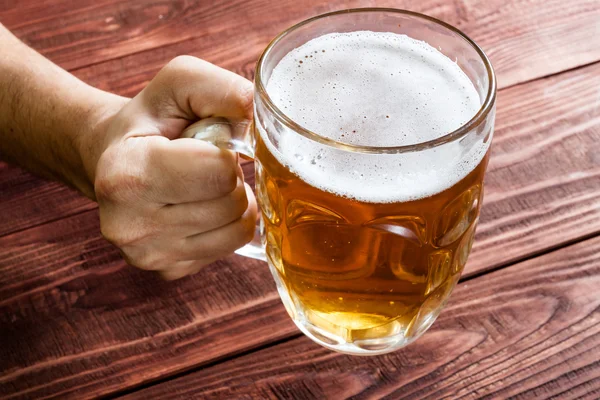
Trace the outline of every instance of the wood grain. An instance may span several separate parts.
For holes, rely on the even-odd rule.
[[[265,265],[233,256],[180,283],[166,283],[125,266],[115,249],[99,238],[94,205],[53,183],[42,182],[9,166],[0,165],[0,235],[13,233],[0,239],[0,394],[12,398],[88,398],[129,388],[297,334],[279,302]],[[487,193],[476,245],[467,270],[468,275],[598,232],[599,145],[598,65],[506,90],[499,97],[498,133],[486,186]],[[29,43],[92,84],[127,95],[135,95],[165,62],[179,54],[195,54],[251,78],[255,59],[271,36],[299,19],[340,7],[341,2],[224,2],[213,4],[192,1],[98,2],[53,0],[52,7],[33,1],[7,1],[0,4],[0,19]],[[430,13],[463,28],[488,51],[497,69],[502,88],[598,60],[598,9],[594,1],[581,1],[565,10],[563,1],[513,1],[497,6],[479,1],[393,3]],[[567,386],[575,382],[566,395],[577,396],[596,389],[597,379],[576,371],[593,369],[585,362],[559,357],[573,363],[575,373],[564,374],[550,385]],[[332,373],[323,380],[354,388],[356,376]],[[289,387],[302,393],[303,383],[296,384],[290,377]],[[285,398],[286,380],[275,393]],[[71,218],[41,226],[47,222],[74,214]],[[546,391],[532,387],[530,396]],[[531,369],[521,373],[522,378],[532,374]],[[349,2],[348,7],[366,2]],[[513,368],[508,361],[501,368]]]
[[[346,7],[372,6],[371,2],[364,0],[322,2],[289,0],[274,2],[265,0],[221,2],[148,0],[121,2],[115,0],[83,1],[52,0],[52,5],[31,0],[9,1],[0,5],[0,19],[26,42],[65,68],[76,69],[75,74],[83,80],[102,89],[128,96],[136,95],[166,62],[180,54],[195,55],[232,70],[248,78],[253,78],[254,63],[271,38],[290,25],[312,15]],[[595,61],[600,59],[600,47],[596,39],[600,32],[600,7],[595,7],[597,0],[580,0],[571,4],[565,18],[564,2],[557,0],[514,0],[502,3],[502,7],[483,0],[429,0],[418,2],[403,1],[383,1],[377,5],[412,9],[430,14],[456,25],[476,40],[489,54],[496,68],[500,87],[506,87]],[[0,164],[0,188],[0,236],[76,213],[94,206],[70,191]],[[45,205],[40,193],[48,193],[49,204]],[[5,187],[3,182],[12,181],[15,188]],[[16,175],[21,176],[24,182],[15,180]]]
[[[295,331],[279,302],[271,276],[264,264],[232,256],[210,266],[195,276],[173,283],[162,281],[153,275],[126,266],[118,252],[99,237],[97,221],[92,211],[2,238],[0,249],[0,367],[0,398],[40,398],[46,396],[89,398],[108,393],[165,374],[188,368],[190,363],[200,359],[215,359],[231,352],[279,339]]]
[[[85,211],[97,209],[97,204],[79,194],[77,191],[71,189],[60,183],[42,179],[16,166],[0,161],[0,237],[71,216]],[[252,185],[254,181],[254,170],[252,162],[242,161],[245,178]]]
[[[336,0],[325,2],[313,0],[288,0],[273,2],[266,0],[243,1],[159,0],[139,0],[124,2],[112,0],[71,2],[55,0],[52,7],[43,7],[44,3],[28,0],[9,3],[0,10],[0,19],[21,38],[54,61],[71,70],[103,61],[191,40],[186,49],[193,50],[199,41],[214,46],[231,46],[243,49],[245,40],[260,40],[263,45],[276,34],[292,24],[317,14],[345,8],[374,6],[370,0]],[[536,78],[600,60],[600,49],[596,40],[600,31],[600,10],[596,0],[581,0],[569,3],[568,10],[562,0],[512,0],[507,2],[480,0],[428,0],[417,2],[406,0],[382,0],[376,6],[403,8],[423,12],[442,19],[461,28],[487,50],[496,68],[501,84],[507,86],[531,79],[531,72],[535,70]]]
[[[96,212],[92,210],[66,219],[0,238],[0,357],[0,394],[12,398],[54,396],[82,399],[107,394],[195,367],[298,334],[278,300],[272,279],[264,264],[233,256],[211,266],[195,276],[172,283],[161,282],[152,276],[125,266],[117,251],[99,237]],[[600,161],[598,154],[600,115],[598,88],[600,84],[599,64],[508,89],[500,93],[497,129],[478,238],[464,275],[469,276],[487,269],[600,231],[599,187]]]
[[[359,399],[385,398],[402,399],[488,399],[599,398],[600,387],[600,295],[600,237],[459,284],[449,305],[428,333],[409,347],[391,354],[375,357],[352,357],[329,351],[313,343],[305,336],[130,394],[126,399],[169,398],[338,399],[346,398]]]
[[[471,262],[479,266],[479,270],[507,263],[518,259],[524,254],[530,255],[560,243],[565,243],[600,231],[600,62],[589,67],[508,89],[499,93],[496,131],[491,158],[485,180],[485,196]]]
[[[76,192],[59,183],[46,181],[33,175],[18,167],[0,161],[0,236],[15,232],[55,220],[60,219],[65,216],[96,208],[96,203],[90,201]]]

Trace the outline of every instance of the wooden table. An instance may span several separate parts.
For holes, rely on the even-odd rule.
[[[149,399],[162,398],[403,398],[426,399],[449,398],[600,398],[600,115],[600,0],[468,0],[380,1],[236,0],[216,2],[195,0],[0,0],[0,21],[32,47],[92,85],[133,97],[168,60],[183,53],[201,57],[252,79],[257,56],[272,37],[290,25],[309,16],[341,8],[378,5],[407,8],[433,15],[461,28],[486,50],[496,69],[500,86],[495,141],[485,185],[486,195],[474,248],[462,279],[449,304],[433,327],[417,343],[392,354],[370,358],[352,357],[330,352],[300,334],[282,307],[266,264],[231,256],[186,279],[169,283],[126,265],[115,248],[101,238],[96,205],[59,184],[39,179],[20,169],[0,162],[0,397],[12,399],[119,397]]]

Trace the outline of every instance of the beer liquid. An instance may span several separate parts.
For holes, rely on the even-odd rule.
[[[460,276],[470,250],[482,196],[482,183],[490,140],[474,141],[467,146],[453,143],[424,151],[399,154],[372,154],[354,153],[325,146],[293,132],[256,124],[257,191],[265,225],[268,258],[286,308],[300,328],[321,344],[351,352],[385,350],[415,339],[433,322]],[[440,137],[458,128],[474,116],[480,106],[480,98],[474,86],[457,64],[427,44],[399,34],[361,31],[325,35],[312,40],[287,54],[274,69],[267,85],[267,92],[275,104],[297,124],[319,135],[342,143],[382,147],[420,143]]]

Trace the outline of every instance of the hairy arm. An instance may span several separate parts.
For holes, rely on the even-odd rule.
[[[235,155],[200,140],[179,138],[183,129],[196,120],[209,117],[221,117],[236,121],[249,121],[252,117],[252,84],[244,78],[199,59],[187,56],[178,57],[167,64],[134,99],[126,99],[89,86],[27,47],[0,25],[0,158],[16,163],[43,176],[63,181],[98,202],[101,231],[106,238],[118,247],[129,263],[140,268],[159,272],[164,278],[175,279],[197,272],[205,265],[237,249],[252,238],[258,209],[252,191],[243,181],[243,174]]]
[[[95,199],[90,166],[95,165],[103,137],[103,122],[117,111],[129,100],[92,87],[79,80],[22,43],[0,24],[0,158],[20,165],[42,176],[63,181],[89,197]]]

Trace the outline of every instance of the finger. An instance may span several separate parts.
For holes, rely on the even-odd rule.
[[[230,151],[220,149],[208,143],[193,139],[180,139],[170,141],[162,137],[143,138],[152,142],[149,146],[148,159],[145,166],[149,187],[152,191],[154,201],[165,204],[175,204],[202,201],[215,199],[231,193],[238,185],[238,158],[236,154]]]
[[[187,236],[207,232],[228,224],[240,218],[244,213],[248,207],[248,201],[246,193],[246,189],[242,179],[238,178],[238,185],[233,191],[226,195],[212,200],[179,204],[167,205],[161,208],[158,212],[157,216],[162,226],[175,228],[180,234]]]
[[[162,270],[157,271],[160,277],[165,280],[174,280],[182,278],[189,275],[192,275],[198,272],[203,268],[208,265],[216,261],[222,257],[213,257],[200,260],[182,262],[178,266]]]
[[[246,79],[230,71],[223,69],[201,59],[189,56],[180,56],[168,63],[157,75],[142,93],[142,97],[145,104],[158,118],[184,118],[191,120],[213,116],[250,119],[252,115],[252,104],[253,92],[252,83]]]
[[[257,210],[256,200],[249,186],[245,185],[248,202],[248,206],[241,218],[217,229],[188,237],[183,241],[181,249],[179,249],[179,253],[182,260],[190,260],[203,259],[209,257],[225,256],[240,248],[247,243],[253,238],[256,224]]]

